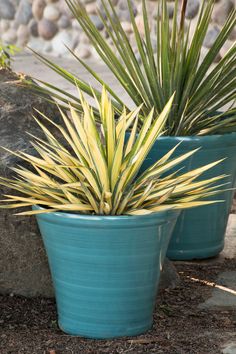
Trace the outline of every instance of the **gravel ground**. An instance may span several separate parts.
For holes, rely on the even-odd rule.
[[[143,353],[184,354],[216,354],[221,353],[222,345],[235,339],[236,325],[236,309],[221,309],[213,310],[199,309],[198,305],[210,297],[212,286],[219,273],[228,270],[236,270],[236,260],[227,260],[214,264],[185,263],[176,265],[178,271],[181,278],[180,286],[172,290],[165,290],[159,293],[154,318],[153,328],[141,336],[130,338],[122,338],[108,341],[100,340],[92,340],[66,335],[57,328],[55,303],[53,299],[37,298],[29,299],[12,295],[0,297],[0,354],[66,354],[89,353],[93,354],[100,353],[105,354],[126,353],[139,354]]]

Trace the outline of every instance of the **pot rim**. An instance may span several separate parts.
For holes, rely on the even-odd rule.
[[[236,139],[236,131],[234,132],[233,132],[222,134],[203,135],[203,136],[196,135],[178,136],[166,135],[160,136],[156,139],[159,140],[159,139],[163,140],[168,140],[187,141],[192,141],[196,142],[207,141],[212,140],[212,141],[228,139],[229,137],[235,139]]]
[[[66,221],[70,222],[77,221],[94,222],[94,223],[103,221],[107,223],[124,222],[128,224],[131,223],[133,224],[135,222],[140,223],[144,222],[153,223],[153,221],[158,220],[159,222],[164,221],[166,222],[169,219],[175,219],[180,214],[181,210],[175,209],[176,210],[171,210],[156,212],[146,215],[122,215],[118,216],[104,215],[87,215],[83,214],[71,213],[61,211],[35,215],[36,217],[41,218],[49,220],[48,221],[53,219],[60,220],[64,219]],[[43,210],[44,208],[35,204],[32,208],[34,210]]]
[[[161,140],[173,140],[171,141],[175,140],[178,142],[177,143],[181,141],[186,142],[210,142],[227,140],[230,138],[235,139],[236,141],[236,130],[235,132],[231,132],[222,134],[202,135],[203,136],[195,135],[178,136],[172,135],[162,135],[157,137],[156,141]],[[126,135],[130,135],[130,131],[126,132]]]

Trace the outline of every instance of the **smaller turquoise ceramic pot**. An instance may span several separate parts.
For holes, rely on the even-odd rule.
[[[210,199],[222,199],[224,202],[196,208],[184,210],[178,220],[169,245],[167,256],[173,260],[185,260],[209,258],[217,255],[224,249],[224,238],[234,192],[230,189]],[[158,138],[143,165],[141,170],[144,170],[155,162],[180,142],[181,142],[173,157],[176,157],[189,151],[200,147],[201,149],[188,159],[175,168],[183,167],[182,173],[224,158],[227,158],[218,165],[203,174],[200,179],[207,179],[215,176],[225,174],[230,176],[226,179],[218,182],[218,183],[230,182],[225,188],[234,188],[236,176],[236,133],[222,135],[177,137],[166,136]]]
[[[171,235],[179,213],[171,211],[141,216],[84,216],[76,214],[60,213],[39,214],[37,219],[46,249],[54,285],[57,305],[59,327],[68,334],[94,338],[109,338],[138,335],[150,329],[152,325],[152,319],[161,269]]]

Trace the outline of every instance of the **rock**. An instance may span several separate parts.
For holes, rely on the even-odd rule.
[[[71,11],[67,5],[65,1],[66,0],[60,0],[59,4],[58,4],[60,12],[63,14],[67,15],[68,17],[72,19],[73,17],[73,15]]]
[[[156,36],[155,35],[151,35],[151,41],[154,54],[155,53],[157,53],[157,43]]]
[[[165,258],[165,260],[161,274],[159,288],[160,289],[172,288],[173,289],[178,286],[180,282],[180,278],[173,264],[169,259]]]
[[[120,0],[118,3],[118,8],[121,10],[128,11],[128,7],[127,0]],[[133,3],[135,2],[131,0],[131,6],[133,10],[134,13],[137,13],[137,8],[135,3]]]
[[[96,6],[99,10],[103,18],[105,19],[107,18],[106,13],[104,9],[104,8],[103,4],[101,0],[97,0],[96,2]]]
[[[10,20],[14,19],[15,13],[15,8],[12,3],[8,0],[0,0],[0,18]]]
[[[199,0],[189,0],[187,5],[186,12],[186,18],[188,19],[190,19],[194,18],[197,14],[199,10],[200,4]]]
[[[12,293],[27,296],[52,296],[53,292],[47,261],[35,218],[31,217],[18,217],[13,215],[13,211],[5,210],[1,209],[0,214],[1,229],[0,230],[0,293]],[[37,135],[40,130],[33,118],[31,114],[38,114],[33,110],[33,106],[56,120],[58,116],[57,110],[54,105],[50,105],[46,100],[35,95],[27,88],[22,87],[18,76],[11,72],[4,70],[0,70],[0,128],[1,134],[0,141],[0,145],[16,151],[18,149],[30,152],[33,151],[29,142],[31,138],[25,133],[27,131]],[[18,158],[1,149],[0,152],[0,176],[10,177],[13,174],[9,168],[17,165],[19,161]],[[9,193],[6,187],[0,187],[0,194]]]
[[[127,10],[123,10],[119,9],[117,12],[118,16],[120,20],[120,21],[124,21],[131,22],[130,14],[128,10],[126,9]],[[138,13],[135,13],[135,17],[136,15]]]
[[[135,46],[134,51],[134,53],[136,58],[140,65],[142,65],[142,61],[141,56],[137,48]]]
[[[50,41],[47,41],[44,46],[42,50],[42,52],[47,54],[51,52],[52,52],[53,48],[52,49],[52,45]]]
[[[57,8],[54,4],[50,4],[48,5],[44,8],[44,10],[43,17],[48,20],[51,21],[57,21],[60,17],[61,14],[58,8],[58,6]]]
[[[28,27],[25,25],[20,25],[17,31],[17,38],[18,36],[17,42],[18,46],[23,47],[26,45],[29,39],[30,33]]]
[[[210,26],[209,27],[209,28],[205,38],[204,41],[203,45],[208,48],[211,48],[220,32],[220,30],[216,25],[212,25]]]
[[[86,34],[82,32],[80,36],[80,42],[84,44],[88,44],[87,45],[90,43],[89,39]]]
[[[224,348],[222,351],[222,354],[236,354],[236,342],[230,342],[232,343],[228,343]]]
[[[68,16],[66,15],[62,15],[58,21],[57,23],[58,27],[63,29],[67,28],[71,26],[71,22]]]
[[[87,7],[85,7],[88,14],[96,14],[97,12],[97,7],[96,2],[92,2],[94,3],[90,3],[85,6]]]
[[[72,33],[68,31],[62,30],[64,31],[59,32],[53,39],[51,43],[52,43],[52,48],[54,52],[55,53],[60,56],[61,56],[68,53],[68,49],[66,47],[67,45],[70,49],[74,49],[74,48],[77,43],[75,43],[75,39]]]
[[[202,47],[201,52],[199,63],[201,64],[205,58],[209,51],[209,49],[205,47]]]
[[[38,23],[35,19],[31,19],[28,26],[30,33],[33,37],[38,37],[39,33],[38,32]]]
[[[104,7],[102,1],[103,0],[97,0],[96,3],[96,5],[99,10],[104,18],[107,18],[105,10],[104,11]],[[116,4],[117,6],[118,1],[119,0],[111,0],[111,1],[115,7]],[[109,5],[108,8],[109,9],[110,9]],[[127,10],[127,7],[126,8]],[[111,11],[110,12],[111,14]]]
[[[124,31],[128,33],[132,33],[133,30],[132,27],[131,23],[127,21],[122,21],[124,22],[121,22],[122,27]]]
[[[139,32],[141,35],[142,36],[144,36],[145,31],[144,26],[143,17],[140,15],[138,15],[135,19],[136,24],[138,28]]]
[[[86,46],[82,44],[78,46],[74,51],[74,52],[79,58],[84,59],[85,59],[91,56],[91,53],[87,46]]]
[[[214,63],[218,63],[222,58],[220,54],[218,53],[214,59],[213,63],[214,61]]]
[[[229,36],[229,39],[233,41],[235,41],[236,39],[236,28],[234,28],[231,32]]]
[[[122,5],[122,1],[121,3],[119,3],[118,15],[121,21],[131,21],[130,14],[128,7],[127,2]],[[133,6],[132,7],[134,17],[135,15],[136,17],[138,13],[137,8],[132,2]]]
[[[15,17],[15,21],[19,24],[27,25],[32,17],[32,7],[28,0],[21,0],[18,7]]]
[[[169,18],[173,18],[175,5],[173,4],[175,3],[167,3],[167,9],[169,17]]]
[[[10,2],[14,5],[15,9],[19,4],[20,0],[10,0]],[[32,2],[34,0],[28,0]]]
[[[80,32],[82,31],[82,27],[81,26],[77,20],[78,19],[72,19],[71,22],[72,27],[76,30]]]
[[[1,20],[0,21],[0,33],[4,33],[5,32],[9,29],[10,25],[10,22],[7,20],[3,19]]]
[[[205,57],[208,53],[210,49],[211,48],[202,47],[201,51],[200,62],[201,63],[204,59]],[[213,60],[213,63],[218,63],[222,58],[220,54],[221,53],[218,53]]]
[[[222,1],[215,5],[214,8],[212,16],[212,20],[216,23],[220,25],[224,25],[225,21],[226,21],[228,16],[233,9],[234,9],[234,5],[232,1],[230,0],[226,0],[228,1]]]
[[[224,309],[230,310],[234,310],[236,306],[236,298],[235,294],[236,290],[236,273],[235,269],[230,271],[225,271],[219,274],[216,281],[217,286],[212,289],[211,293],[211,297],[208,298],[205,302],[198,305],[198,308],[203,309],[209,309],[214,308],[215,311],[221,311]],[[223,288],[226,288],[232,290],[232,292],[228,292]]]
[[[19,23],[13,20],[14,21],[10,21],[10,28],[16,30],[19,28]]]
[[[146,6],[148,15],[149,15],[149,19],[152,18],[156,17],[157,13],[157,5],[155,1],[157,0],[152,1],[150,0],[146,2]],[[142,15],[142,2],[136,2],[136,4],[137,14]]]
[[[230,41],[226,41],[222,48],[221,47],[220,53],[221,57],[224,57],[225,55],[232,46],[234,43]]]
[[[49,40],[53,38],[58,31],[58,27],[57,26],[54,22],[44,19],[42,19],[38,24],[38,30],[39,36],[40,36],[44,39]]]
[[[46,5],[45,1],[43,0],[35,0],[33,3],[32,7],[32,11],[33,15],[34,16],[36,20],[41,20],[43,16],[44,9]]]
[[[51,43],[39,37],[35,38],[37,37],[31,37],[28,43],[28,47],[34,50],[35,51],[40,53],[47,43]]]
[[[13,29],[11,28],[5,32],[2,36],[2,39],[4,43],[11,44],[15,44],[15,43],[17,39],[16,31]]]
[[[103,23],[98,15],[91,15],[90,18],[91,20],[98,30],[102,30],[104,27]]]

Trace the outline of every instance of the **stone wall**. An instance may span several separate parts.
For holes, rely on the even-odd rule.
[[[77,22],[72,16],[64,0],[0,0],[0,38],[5,43],[15,44],[20,47],[28,46],[45,54],[50,54],[58,56],[62,56],[69,55],[63,44],[64,43],[74,50],[79,57],[83,58],[93,57],[96,55]],[[236,0],[216,0],[216,3],[212,19],[212,23],[205,41],[205,47],[207,48],[211,46],[227,16],[235,5]],[[127,10],[127,0],[113,0],[121,20],[123,27],[129,36],[132,44],[134,41],[134,37],[130,23],[129,14]],[[96,13],[96,6],[102,10],[102,4],[101,0],[82,0],[95,25],[101,32],[105,32],[102,23]],[[201,0],[189,0],[186,16],[188,21],[192,20],[193,24],[195,23]],[[142,33],[143,27],[141,13],[141,4],[140,0],[133,0],[133,8],[136,18],[137,25]],[[151,23],[154,23],[154,17],[157,1],[148,0]],[[236,29],[231,35],[231,40],[226,43],[221,53],[221,56],[228,49],[232,42],[236,37]],[[173,0],[168,0],[168,9],[171,17],[173,14]]]

